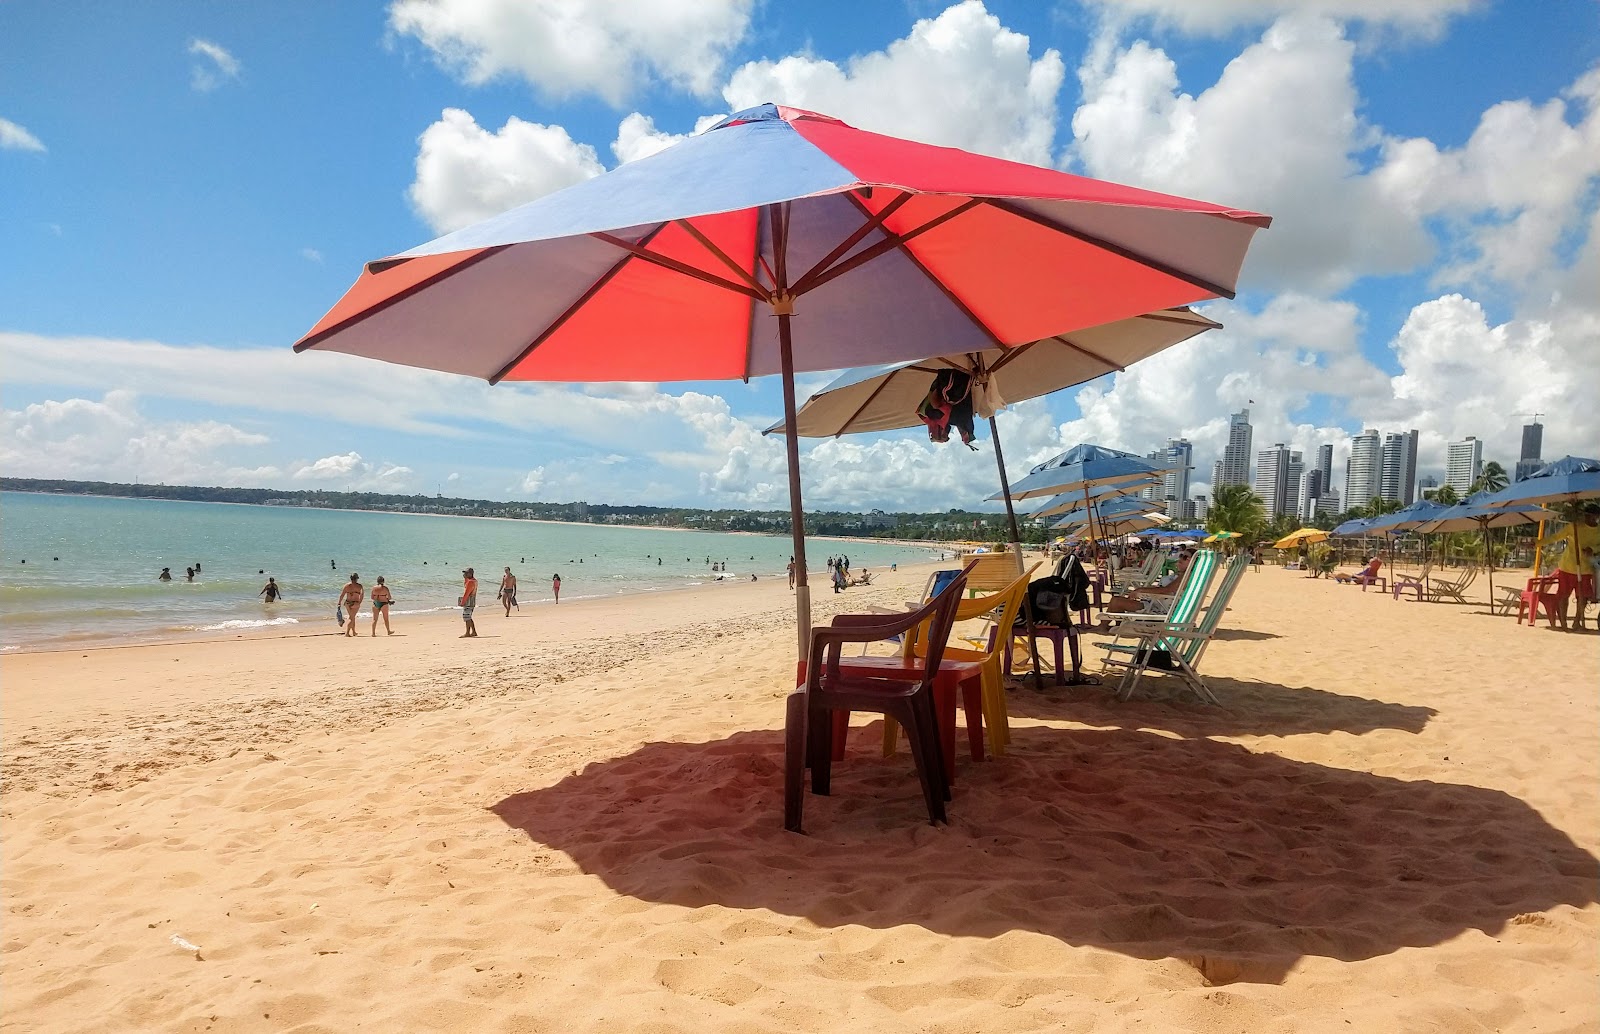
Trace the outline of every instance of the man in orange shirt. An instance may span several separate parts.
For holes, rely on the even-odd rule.
[[[469,567],[463,571],[463,592],[459,600],[465,625],[465,631],[461,638],[478,637],[473,617],[473,612],[476,604],[477,582],[474,573],[474,569]]]

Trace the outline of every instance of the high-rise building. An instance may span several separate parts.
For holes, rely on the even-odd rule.
[[[1522,427],[1520,456],[1514,471],[1514,481],[1522,481],[1542,466],[1542,424],[1536,421]]]
[[[1212,466],[1212,472],[1211,483],[1213,490],[1222,484],[1223,470],[1223,464],[1221,460],[1216,460]]]
[[[1203,494],[1196,494],[1193,499],[1193,519],[1199,521],[1203,521],[1208,517],[1210,505],[1208,497]]]
[[[1213,490],[1225,484],[1250,484],[1249,462],[1253,431],[1249,420],[1250,410],[1246,408],[1230,416],[1229,436],[1222,459],[1214,471]]]
[[[1446,484],[1454,489],[1458,496],[1465,497],[1473,484],[1481,474],[1482,462],[1482,441],[1473,436],[1467,436],[1464,440],[1448,443],[1447,449]]]
[[[1380,481],[1380,497],[1386,500],[1397,501],[1407,505],[1415,501],[1416,456],[1419,432],[1414,429],[1409,431],[1392,433],[1385,436],[1382,453],[1382,467]]]
[[[1168,439],[1164,453],[1163,465],[1168,468],[1163,480],[1164,499],[1182,502],[1188,498],[1192,465],[1192,445],[1186,438]],[[1181,506],[1168,508],[1168,513],[1174,517],[1181,516]]]
[[[1347,507],[1365,506],[1381,492],[1382,457],[1379,431],[1372,429],[1365,429],[1351,440],[1351,451],[1347,466],[1347,473],[1344,500]]]
[[[1160,477],[1144,485],[1140,490],[1138,498],[1149,501],[1161,501],[1165,499],[1164,480]],[[1166,450],[1162,449],[1147,453],[1145,459],[1151,466],[1159,468],[1164,467],[1166,463]]]
[[[1333,456],[1334,448],[1331,443],[1319,446],[1315,466],[1322,474],[1321,480],[1322,486],[1325,491],[1331,488],[1333,484]]]
[[[1316,501],[1315,512],[1313,516],[1330,516],[1340,512],[1340,496],[1337,490],[1328,487]]]
[[[1301,453],[1288,450],[1284,444],[1280,443],[1258,453],[1254,489],[1262,501],[1269,517],[1296,512],[1303,464]]]
[[[1317,505],[1325,489],[1322,470],[1316,465],[1304,472],[1301,481],[1297,510],[1296,511],[1300,519],[1308,522],[1316,517]]]

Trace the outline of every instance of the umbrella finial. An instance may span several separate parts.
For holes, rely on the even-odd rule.
[[[769,303],[772,309],[773,315],[782,316],[792,316],[794,312],[794,296],[787,292],[773,293],[769,298]]]

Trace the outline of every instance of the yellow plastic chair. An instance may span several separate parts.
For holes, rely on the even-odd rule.
[[[980,650],[946,646],[943,653],[944,659],[982,662],[982,710],[989,751],[992,756],[1002,755],[1011,739],[1006,705],[1002,659],[1033,575],[1043,562],[1039,560],[998,591],[962,600],[956,607],[955,622],[980,619],[999,609],[991,648]],[[906,635],[903,650],[909,656],[927,656],[926,624],[913,629]],[[895,752],[899,727],[892,722],[884,722],[884,751],[886,756]]]

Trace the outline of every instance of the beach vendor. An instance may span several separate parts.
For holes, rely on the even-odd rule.
[[[372,605],[372,620],[371,635],[375,638],[378,621],[381,616],[387,635],[393,635],[389,620],[389,611],[393,601],[391,590],[386,586],[384,576],[378,576],[371,595]]]
[[[1577,596],[1576,616],[1569,628],[1580,629],[1586,628],[1586,610],[1588,605],[1597,600],[1594,561],[1600,551],[1600,516],[1591,509],[1567,527],[1552,532],[1537,541],[1543,546],[1565,543],[1566,547],[1557,560],[1557,595],[1563,625],[1567,625],[1569,601],[1573,595]]]
[[[462,610],[465,630],[461,638],[474,637],[478,635],[473,618],[473,613],[476,604],[477,584],[473,567],[469,567],[463,571],[463,590],[458,602]]]
[[[355,620],[365,596],[365,589],[360,582],[358,573],[352,573],[349,582],[342,588],[340,596],[340,605],[344,607],[347,617],[345,624],[345,637],[353,637],[358,634],[355,625]]]

